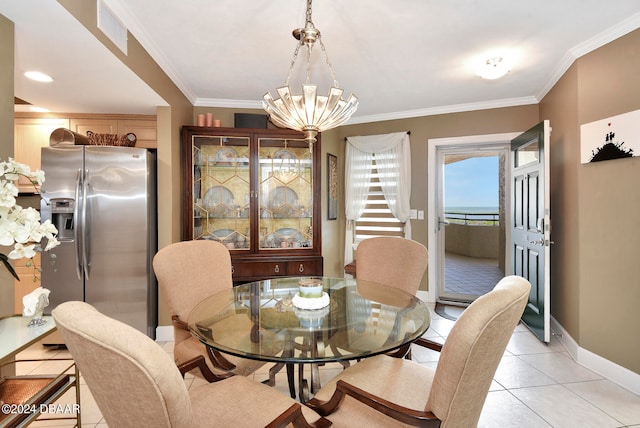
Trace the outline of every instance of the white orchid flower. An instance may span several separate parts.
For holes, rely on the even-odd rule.
[[[14,183],[21,176],[28,178],[33,184],[37,193],[46,176],[43,171],[32,171],[28,165],[17,162],[10,157],[7,161],[0,162],[0,246],[13,246],[13,250],[7,256],[3,256],[5,261],[7,257],[13,260],[24,258],[32,259],[38,251],[42,251],[40,245],[43,238],[48,239],[44,251],[48,251],[60,244],[57,238],[58,231],[52,223],[48,220],[41,224],[40,212],[32,207],[24,208],[17,204],[18,189]],[[17,278],[18,278],[12,266],[5,262],[6,268]]]
[[[26,245],[26,246],[20,243],[16,243],[14,249],[9,253],[8,257],[11,259],[31,258],[35,257],[36,253],[35,248],[35,244]]]

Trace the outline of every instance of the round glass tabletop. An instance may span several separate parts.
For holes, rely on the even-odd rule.
[[[310,278],[293,277],[264,280],[240,285],[209,297],[196,306],[188,317],[189,330],[204,344],[222,352],[246,358],[272,362],[295,363],[314,363],[347,360],[367,357],[393,350],[420,337],[428,329],[430,322],[430,313],[426,304],[414,296],[400,290],[372,282],[355,279],[316,277],[322,285],[321,298],[311,299],[300,296],[300,281]]]

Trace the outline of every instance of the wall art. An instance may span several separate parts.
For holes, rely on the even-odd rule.
[[[608,118],[581,125],[581,164],[590,163],[608,160],[633,157],[640,155],[640,109]]]
[[[328,220],[337,220],[338,202],[338,192],[337,185],[338,169],[337,158],[334,154],[327,153],[327,170],[328,184],[327,188],[328,194],[327,202],[328,210]]]

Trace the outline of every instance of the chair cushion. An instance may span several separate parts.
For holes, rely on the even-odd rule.
[[[264,426],[276,418],[297,401],[265,385],[251,381],[242,376],[235,376],[218,382],[192,387],[189,391],[196,427],[208,427],[216,426],[225,427],[260,427]],[[306,406],[302,406],[303,416],[310,422],[315,422],[321,417]]]
[[[348,368],[330,381],[317,392],[314,397],[322,401],[328,400],[333,394],[337,381],[341,380],[358,387],[372,394],[402,406],[421,411],[425,409],[434,374],[432,369],[425,367],[414,361],[382,355],[366,359]],[[346,422],[350,420],[352,412],[357,412],[356,408],[342,408],[348,404],[346,400],[337,412],[329,416],[330,420],[335,423],[342,421]],[[379,417],[369,408],[360,414],[359,418],[373,417],[376,421]],[[351,426],[363,426],[355,424]],[[365,415],[371,413],[370,417]]]

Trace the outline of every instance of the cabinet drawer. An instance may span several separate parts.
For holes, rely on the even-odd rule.
[[[317,260],[302,260],[300,261],[291,261],[287,262],[287,276],[322,276],[322,268],[320,264]]]
[[[233,262],[233,278],[268,278],[278,276],[287,276],[287,262]]]

